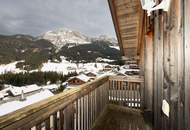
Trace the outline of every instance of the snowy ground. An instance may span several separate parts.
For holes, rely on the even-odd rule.
[[[70,72],[75,72],[77,68],[77,65],[74,63],[70,63],[69,61],[63,60],[61,61],[63,62],[57,63],[52,62],[48,61],[47,63],[44,63],[41,69],[42,72],[55,72],[60,73],[64,75],[68,74]]]
[[[105,66],[109,64],[107,63],[84,63],[86,64],[80,63],[78,64],[70,62],[65,59],[66,58],[62,56],[61,59],[63,60],[60,62],[53,62],[49,61],[45,63],[43,63],[42,68],[34,70],[29,71],[30,73],[35,72],[41,71],[44,72],[56,72],[65,75],[71,72],[75,72],[75,71],[79,73],[79,72],[86,71],[90,71],[97,72],[103,69],[104,67]],[[24,61],[17,61],[12,63],[4,65],[0,65],[0,74],[4,74],[10,72],[15,73],[28,72],[25,70],[23,70],[19,68],[16,68],[16,64]],[[107,62],[112,62],[115,60],[106,59],[102,59],[102,61]]]
[[[54,63],[49,61],[49,62],[43,64],[43,67],[41,69],[42,72],[55,72],[63,74],[68,74],[70,72],[75,72],[75,71],[79,73],[80,72],[88,71],[97,72],[101,70],[103,70],[104,66],[109,65],[106,63],[88,63],[82,64],[84,63],[75,64],[77,63],[72,63],[66,60],[62,57],[62,62],[58,63]],[[106,58],[105,60],[107,60]]]
[[[21,62],[25,62],[23,61],[17,61],[15,62],[14,62],[7,64],[0,65],[0,74],[4,74],[9,72],[18,73],[23,72],[25,71],[18,68],[16,68],[16,64]]]

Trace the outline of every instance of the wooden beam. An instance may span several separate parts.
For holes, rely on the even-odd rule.
[[[137,44],[124,44],[123,46],[125,49],[132,48],[137,48]]]
[[[124,1],[120,0],[118,0],[115,2],[116,6],[126,6],[130,5],[131,6],[136,6],[138,1],[140,0],[133,0],[133,2],[132,2],[129,0],[122,0]]]

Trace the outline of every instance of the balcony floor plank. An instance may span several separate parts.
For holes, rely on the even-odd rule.
[[[117,106],[113,105],[109,105],[107,108],[97,120],[94,125],[92,129],[93,130],[152,130],[152,126],[151,123],[147,122],[144,117],[142,111],[134,109]]]

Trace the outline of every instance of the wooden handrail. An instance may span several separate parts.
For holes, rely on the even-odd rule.
[[[2,130],[6,130],[25,129],[29,129],[41,122],[44,122],[45,119],[50,118],[50,115],[54,114],[56,112],[65,108],[70,104],[71,104],[77,100],[78,99],[84,96],[93,91],[99,87],[107,82],[108,82],[109,78],[108,76],[101,78],[85,84],[81,86],[71,90],[69,90],[60,94],[54,96],[42,101],[31,105],[11,113],[4,116],[0,117],[0,129]]]
[[[120,81],[133,82],[139,83],[143,83],[144,81],[144,77],[142,76],[111,76],[110,75],[109,80]]]

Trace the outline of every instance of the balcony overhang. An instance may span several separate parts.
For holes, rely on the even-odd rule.
[[[140,49],[142,41],[141,36],[142,38],[142,31],[143,31],[142,27],[143,15],[143,11],[141,7],[140,0],[108,0],[113,21],[119,44],[123,56],[124,56],[128,58],[132,58],[140,55]]]

